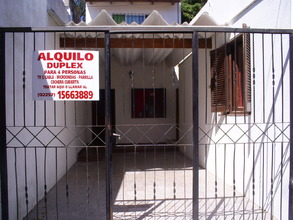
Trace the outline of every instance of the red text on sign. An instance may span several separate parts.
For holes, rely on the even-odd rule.
[[[92,99],[93,97],[93,91],[58,91],[59,100],[60,99]]]
[[[94,56],[92,53],[86,53],[83,55],[82,56],[80,52],[69,52],[63,51],[65,52],[58,52],[54,53],[50,52],[41,52],[38,57],[38,60],[48,60],[46,61],[55,60],[61,62],[65,61],[63,60],[69,61],[71,60],[76,61],[74,60],[80,61],[85,60],[89,61],[93,60]]]

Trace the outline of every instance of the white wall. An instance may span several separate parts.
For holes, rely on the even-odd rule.
[[[1,15],[0,26],[3,27],[36,27],[55,26],[57,25],[48,14],[47,11],[48,9],[52,8],[64,23],[68,23],[70,18],[66,8],[61,0],[32,0],[28,1],[16,0],[12,0],[0,5],[0,11]]]
[[[15,33],[17,34],[7,33],[6,38],[6,92],[7,96],[6,103],[6,109],[7,127],[10,132],[7,132],[8,150],[7,148],[9,200],[9,215],[10,219],[17,219],[17,214],[21,220],[26,214],[26,208],[25,187],[27,184],[28,204],[28,211],[33,208],[37,201],[37,193],[39,201],[44,195],[44,187],[46,178],[47,192],[55,185],[56,179],[59,180],[74,163],[76,159],[77,148],[67,149],[65,145],[57,149],[53,147],[46,150],[42,144],[48,144],[52,139],[52,135],[49,131],[58,133],[58,129],[62,128],[66,122],[68,126],[75,126],[75,111],[81,108],[78,104],[76,108],[73,103],[33,101],[31,92],[32,84],[31,80],[32,64],[32,53],[35,44],[35,49],[54,49],[54,34],[46,34],[46,40],[44,40],[44,33],[36,34],[35,42],[32,34]],[[69,22],[69,16],[67,9],[64,5],[62,0],[36,0],[28,1],[12,0],[0,5],[1,18],[0,23],[0,27],[37,27],[56,26],[57,24],[48,13],[48,9],[52,9],[59,20],[65,23]],[[57,136],[65,143],[71,141],[72,136],[64,133]],[[23,90],[23,69],[26,73],[25,80],[25,90]],[[16,134],[20,129],[24,129],[14,139],[11,133]],[[51,146],[60,146],[60,142],[53,141]],[[38,133],[44,126],[48,126],[48,130],[44,128],[43,132]],[[85,124],[81,118],[77,123]],[[49,128],[56,124],[60,128]],[[65,111],[68,118],[64,120]],[[32,134],[37,135],[34,141]],[[45,116],[44,109],[46,109],[46,118]],[[71,128],[74,133],[76,129]],[[56,115],[53,114],[56,109]],[[23,147],[27,144],[27,148]]]
[[[213,0],[209,0],[197,16],[191,22],[191,24],[195,22],[201,14],[205,12],[216,21],[218,25],[225,25],[235,27],[242,27],[242,24],[245,23],[252,28],[290,28],[291,26],[292,13],[291,12],[292,5],[290,0],[275,1],[271,0],[245,0],[241,1],[229,0],[221,1]]]
[[[207,163],[204,164],[204,153],[200,154],[201,165],[205,165],[207,170],[217,176],[219,180],[225,180],[226,184],[236,187],[236,191],[254,200],[255,204],[272,213],[277,218],[287,219],[288,213],[288,197],[289,169],[288,165],[289,155],[288,135],[289,111],[289,54],[288,36],[255,35],[254,34],[254,52],[252,52],[252,43],[251,41],[252,62],[254,58],[255,74],[255,81],[253,101],[255,109],[250,116],[224,116],[220,114],[210,112],[210,89],[207,94],[208,106],[207,110],[204,99],[206,95],[200,83],[200,122],[207,133],[206,137],[201,140],[201,148],[207,151]],[[241,28],[243,23],[252,28],[274,28],[289,29],[292,25],[292,8],[291,1],[274,1],[270,0],[246,1],[218,1],[210,0],[200,13],[206,12],[219,24]],[[207,72],[201,64],[205,60],[200,60],[200,81],[204,83],[205,75],[210,78],[209,63]],[[271,205],[270,187],[273,186],[273,195],[274,201]],[[203,121],[206,110],[208,111],[207,122]],[[230,128],[235,122],[240,123],[238,127]],[[280,174],[282,165],[283,169],[282,183]],[[259,127],[253,126],[254,118]],[[253,163],[255,181],[253,184]],[[255,187],[255,195],[253,196],[253,187]],[[275,77],[273,81],[273,66]],[[207,62],[210,60],[208,52]],[[273,122],[273,109],[275,113]],[[283,207],[279,209],[282,201]],[[191,23],[196,22],[197,17]],[[251,66],[252,76],[254,72]],[[204,134],[200,131],[200,137]],[[229,137],[224,135],[228,132]],[[281,83],[283,73],[283,83]],[[210,83],[206,81],[208,87]],[[218,43],[222,40],[217,39]],[[263,42],[265,46],[261,47]],[[234,178],[236,182],[232,183]]]
[[[125,13],[136,14],[134,13],[141,14],[149,14],[154,10],[158,11],[166,21],[170,24],[174,22],[181,23],[181,15],[180,6],[178,3],[172,4],[171,2],[169,3],[165,3],[157,2],[153,4],[150,2],[142,2],[138,3],[136,2],[132,3],[128,2],[112,2],[114,3],[107,2],[103,2],[95,3],[97,2],[93,3],[87,3],[86,8],[86,23],[90,23],[91,20],[94,19],[99,12],[104,9],[105,10],[111,15],[114,13]]]

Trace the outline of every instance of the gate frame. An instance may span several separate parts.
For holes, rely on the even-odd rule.
[[[111,58],[110,51],[110,36],[109,32],[105,32],[105,127],[106,143],[105,147],[106,167],[106,219],[108,220],[112,220],[113,218],[113,211],[112,184],[112,151],[113,143],[112,144],[113,137],[112,139],[113,133],[112,129],[111,98],[111,63],[110,56]]]
[[[289,44],[290,52],[289,51],[290,57],[290,62],[289,66],[290,70],[289,69],[290,75],[290,167],[289,186],[289,208],[288,206],[289,212],[289,220],[293,220],[293,34],[291,33],[289,37],[290,37],[289,42],[290,40]]]
[[[1,111],[0,118],[0,173],[1,177],[0,181],[1,189],[1,196],[0,194],[1,202],[1,208],[2,220],[9,219],[8,194],[8,189],[7,166],[7,161],[6,138],[6,106],[5,99],[6,101],[5,70],[5,31],[0,30],[0,95],[0,104],[1,108],[0,113]]]
[[[198,65],[199,67],[198,58],[199,54],[198,53],[199,49],[198,44],[198,32],[193,32],[192,39],[192,89],[193,95],[192,99],[193,103],[193,145],[194,143],[193,150],[193,204],[193,219],[199,219],[199,164],[199,129],[195,129],[199,127],[199,110],[198,106],[199,100],[198,93],[199,95],[199,85],[198,87],[199,79],[199,70]]]

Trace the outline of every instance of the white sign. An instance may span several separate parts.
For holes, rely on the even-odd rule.
[[[34,100],[78,100],[82,101],[89,100],[99,100],[99,51],[67,50],[41,50],[39,51],[34,51],[33,55],[32,90]]]

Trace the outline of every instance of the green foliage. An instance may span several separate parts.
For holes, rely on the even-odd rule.
[[[86,4],[84,0],[75,0],[75,3],[77,7],[77,9],[79,13],[81,20],[85,21],[86,7],[85,8]]]
[[[194,17],[201,9],[207,1],[208,0],[181,0],[181,4],[182,18],[182,23],[185,22],[190,22]]]

